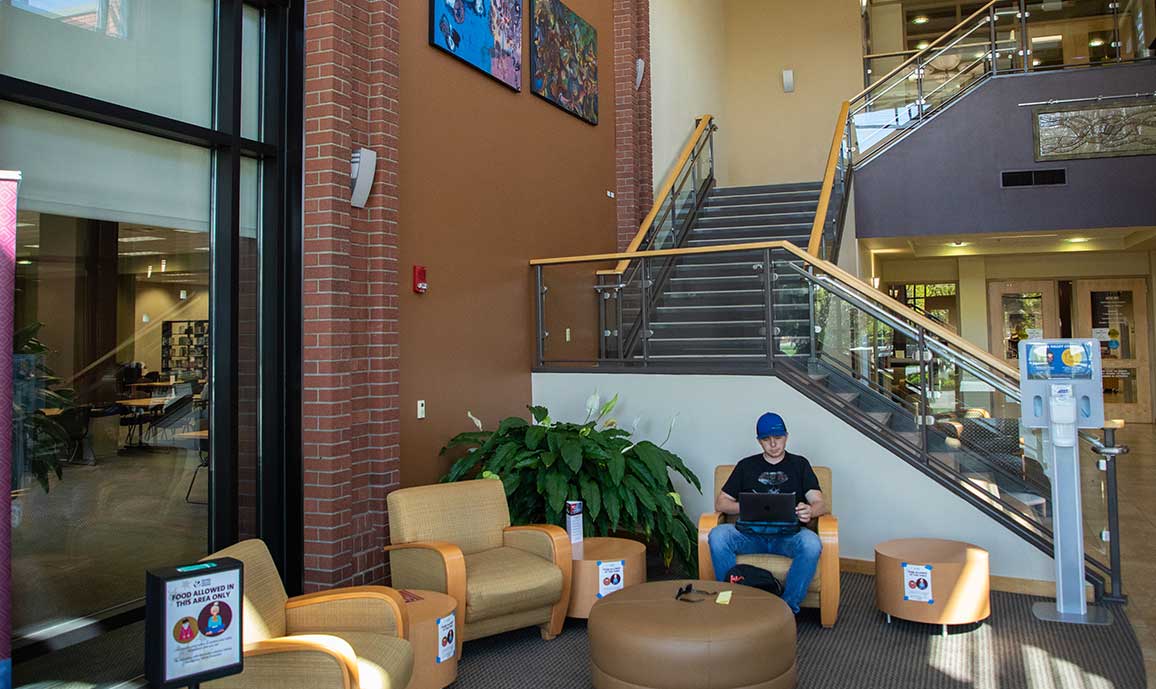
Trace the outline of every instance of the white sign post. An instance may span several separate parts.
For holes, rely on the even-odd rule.
[[[195,687],[202,682],[242,672],[243,563],[230,557],[186,566],[148,571],[146,587],[146,678],[153,689],[174,689],[178,687]]]

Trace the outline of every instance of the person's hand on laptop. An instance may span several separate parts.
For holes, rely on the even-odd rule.
[[[812,506],[805,502],[796,504],[795,512],[800,523],[807,524],[812,518]]]

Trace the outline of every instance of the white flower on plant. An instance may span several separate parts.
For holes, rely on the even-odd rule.
[[[659,447],[664,447],[666,443],[670,438],[675,427],[676,423],[679,414],[677,411],[672,417],[670,423],[667,434],[662,443],[659,444]]]
[[[631,426],[631,435],[637,434],[639,426],[642,421],[642,416],[636,416],[633,420]]]
[[[483,424],[478,418],[474,416],[470,410],[467,410],[467,416],[473,423],[479,431],[483,431]]]
[[[597,389],[586,401],[587,420],[596,413],[600,405],[600,396]]]

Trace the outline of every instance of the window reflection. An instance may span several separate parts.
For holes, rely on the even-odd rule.
[[[127,20],[126,16],[128,0],[11,0],[12,6],[35,14],[57,20],[65,24],[104,34],[109,37],[122,39],[127,38]]]
[[[208,479],[209,252],[206,232],[29,212],[18,215],[15,297],[16,357],[13,470],[13,630],[21,638],[76,618],[91,617],[141,598],[143,569],[199,558],[206,550]]]

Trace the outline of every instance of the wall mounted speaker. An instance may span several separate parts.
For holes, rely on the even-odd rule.
[[[350,182],[351,194],[351,205],[360,208],[364,208],[366,204],[371,191],[376,169],[377,155],[373,150],[366,148],[360,148],[352,153]]]

